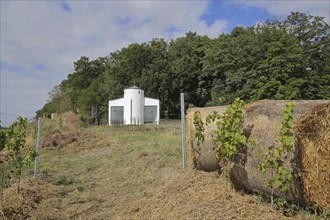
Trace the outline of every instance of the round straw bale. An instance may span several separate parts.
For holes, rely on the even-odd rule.
[[[318,106],[299,119],[295,125],[296,148],[299,164],[299,175],[303,182],[303,189],[310,203],[319,207],[330,209],[330,101],[329,103]]]
[[[204,122],[206,117],[210,114],[216,111],[222,114],[226,111],[227,106],[217,106],[219,107],[197,108],[191,108],[187,110],[186,119],[187,120],[186,127],[186,139],[188,143],[191,147],[189,158],[190,158],[190,164],[194,164],[195,168],[199,170],[208,171],[215,171],[220,169],[219,162],[214,153],[214,147],[211,143],[211,130],[214,130],[216,127],[215,123],[212,123],[206,126],[205,127],[205,141],[202,145],[200,149],[195,148],[197,142],[193,140],[194,125],[193,124],[194,113],[198,111],[201,113],[201,117]],[[192,140],[193,144],[191,145]]]
[[[270,187],[266,187],[266,183],[269,183],[272,177],[271,171],[263,173],[257,170],[263,159],[263,155],[269,151],[269,147],[276,146],[281,124],[281,114],[285,106],[290,101],[284,100],[262,100],[254,103],[247,104],[243,110],[244,114],[243,130],[243,134],[255,142],[256,146],[243,149],[233,158],[232,165],[230,169],[230,178],[235,188],[269,194],[273,191],[274,195],[284,198],[302,205],[307,205],[310,200],[304,190],[303,176],[301,173],[299,158],[295,152],[284,155],[284,165],[289,171],[293,173],[294,179],[288,191],[283,193],[276,189],[271,189]],[[330,102],[326,100],[303,100],[301,101],[293,101],[295,105],[293,116],[295,122],[304,114],[310,111],[315,107]],[[201,111],[203,120],[214,111],[218,111],[221,114],[225,112],[226,106],[219,107],[189,109],[187,116],[192,117],[195,111]],[[205,133],[205,143],[202,147],[210,148],[209,145],[211,138],[210,131],[215,128],[215,124],[206,126]],[[193,122],[191,119],[187,124],[189,132],[187,132],[187,140],[192,139],[193,129]],[[203,169],[203,167],[207,167],[210,162],[214,163],[209,155],[207,160],[202,159],[203,166],[198,166],[198,160],[196,164],[198,169]],[[197,160],[202,158],[203,150],[198,151],[199,155],[192,158]],[[325,206],[314,202],[319,206]]]

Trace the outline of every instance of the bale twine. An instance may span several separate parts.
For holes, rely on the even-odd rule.
[[[266,187],[266,183],[270,181],[272,177],[271,171],[263,173],[258,171],[258,165],[262,162],[263,154],[267,152],[270,146],[278,144],[276,141],[280,130],[281,120],[281,114],[288,101],[284,100],[275,101],[273,100],[264,100],[246,105],[243,110],[244,114],[243,133],[250,139],[256,143],[256,147],[248,147],[244,149],[235,156],[230,170],[230,179],[234,187],[241,190],[241,189],[263,193],[270,195],[272,191],[270,187]],[[304,190],[302,175],[300,175],[299,158],[293,151],[283,158],[285,167],[295,176],[293,182],[287,192],[283,193],[276,189],[272,190],[274,195],[305,206],[310,200]],[[210,148],[209,145],[211,138],[210,131],[215,128],[215,123],[205,127],[205,143],[193,159],[196,159],[197,169],[203,169],[205,167],[211,167],[215,169],[215,166],[209,166],[215,163],[214,159],[210,155],[202,157],[204,153],[203,148]],[[315,107],[321,104],[329,103],[329,101],[321,100],[305,101],[294,101],[295,104],[293,117],[295,122],[304,114],[308,112]],[[225,112],[226,106],[205,108],[188,109],[187,117],[193,118],[193,113],[200,110],[203,120],[214,111],[218,111],[221,114]],[[193,121],[190,119],[187,124],[189,132],[187,132],[187,140],[192,139],[193,129]],[[202,166],[198,166],[198,163],[202,163]],[[317,203],[318,207],[321,205]],[[214,151],[213,156],[215,157]]]
[[[296,148],[299,161],[300,170],[299,175],[303,182],[303,188],[305,193],[311,204],[323,208],[330,208],[330,102],[316,107],[310,112],[309,112],[299,119],[295,125]]]

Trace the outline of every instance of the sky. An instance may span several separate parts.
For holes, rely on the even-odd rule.
[[[0,0],[0,118],[2,126],[6,126],[19,115],[30,118],[35,117],[35,112],[40,109],[48,101],[48,92],[66,78],[68,74],[73,72],[73,62],[84,56],[88,57],[92,60],[106,55],[134,43],[148,42],[154,38],[163,38],[168,41],[183,36],[189,31],[215,38],[223,33],[228,33],[236,26],[248,27],[266,19],[279,18],[284,18],[292,11],[297,11],[316,16],[324,16],[326,22],[330,25],[330,0],[291,0],[287,1],[275,0],[224,0],[210,1],[186,0],[168,1],[116,0],[77,1],[15,0]]]

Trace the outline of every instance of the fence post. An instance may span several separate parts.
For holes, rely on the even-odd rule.
[[[274,174],[274,170],[272,167],[271,172],[271,207],[273,207],[274,199],[274,188],[272,180],[273,180]],[[273,144],[271,145],[272,149],[271,156],[273,159],[274,155],[274,148],[275,144]]]
[[[184,93],[181,93],[181,119],[182,135],[182,158],[183,166],[183,170],[186,171],[186,148],[185,144],[186,146],[185,135],[185,120],[184,103]]]
[[[36,149],[35,166],[34,167],[34,177],[36,177],[37,176],[38,168],[39,153],[40,143],[40,138],[42,125],[41,123],[41,119],[39,116],[38,121],[38,132],[37,136]]]

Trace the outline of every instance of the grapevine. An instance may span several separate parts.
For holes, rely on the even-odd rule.
[[[270,146],[268,152],[264,156],[264,162],[259,165],[260,170],[263,172],[270,170],[276,175],[273,175],[271,181],[267,184],[271,186],[271,187],[276,186],[281,192],[285,192],[288,190],[289,186],[292,181],[293,177],[291,173],[284,167],[283,162],[283,155],[289,153],[293,148],[293,135],[292,131],[293,121],[293,111],[294,103],[290,102],[286,104],[286,105],[282,113],[282,117],[281,128],[279,133],[279,137],[277,140],[278,146]]]
[[[15,121],[6,129],[1,131],[1,144],[0,149],[6,149],[9,156],[5,158],[5,160],[0,162],[2,163],[1,170],[1,193],[3,189],[8,187],[11,179],[16,179],[18,183],[17,187],[17,191],[20,192],[20,182],[22,174],[23,168],[27,166],[31,165],[36,155],[35,151],[30,149],[26,148],[25,144],[26,140],[26,136],[27,118],[23,118],[19,116],[16,121]]]
[[[194,113],[194,120],[193,122],[194,126],[195,130],[194,128],[193,138],[196,139],[197,139],[197,147],[199,151],[201,147],[201,146],[205,140],[204,131],[205,131],[204,124],[201,118],[201,115],[199,111],[198,111]]]
[[[244,106],[244,101],[237,97],[234,102],[227,109],[223,116],[220,116],[216,111],[206,119],[207,123],[208,123],[217,119],[219,120],[216,123],[217,129],[212,131],[212,142],[215,147],[216,157],[225,164],[230,160],[233,155],[237,152],[239,147],[246,144],[247,140],[245,136],[241,134],[240,130],[243,122],[243,114],[242,109]]]

